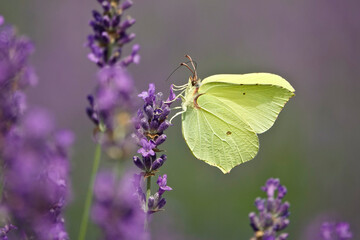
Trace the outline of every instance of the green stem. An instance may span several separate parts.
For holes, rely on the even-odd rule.
[[[148,204],[149,198],[151,194],[151,176],[150,176],[148,177],[147,178],[147,188],[146,195],[145,212],[146,216],[145,217],[145,222],[144,227],[146,231],[148,228]]]
[[[97,144],[95,151],[92,172],[88,189],[85,202],[85,206],[83,214],[79,233],[78,240],[85,240],[87,229],[89,215],[91,204],[92,206],[93,190],[97,172],[99,167],[101,156],[101,145]]]

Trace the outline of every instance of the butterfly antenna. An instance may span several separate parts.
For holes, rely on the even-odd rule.
[[[193,76],[194,80],[197,80],[197,73],[196,69],[197,67],[197,63],[195,67],[194,62],[192,59],[189,55],[185,55],[185,57],[189,59],[192,66],[194,70],[193,72]]]
[[[183,66],[181,63],[176,69],[172,71],[168,78],[165,80],[168,81],[171,77],[179,68]],[[197,69],[197,64],[198,63],[194,62],[196,67]],[[185,62],[186,64],[191,62],[189,61]]]

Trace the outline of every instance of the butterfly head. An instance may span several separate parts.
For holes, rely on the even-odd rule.
[[[189,80],[192,86],[198,88],[200,87],[200,79],[198,78],[196,69],[196,65],[192,59],[189,55],[185,55],[186,58],[188,58],[190,63],[191,63],[191,67],[186,63],[185,62],[181,63],[181,66],[184,66],[188,68],[192,74],[189,78]]]

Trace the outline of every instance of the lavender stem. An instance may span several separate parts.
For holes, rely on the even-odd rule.
[[[92,204],[93,194],[94,185],[96,177],[100,163],[101,155],[101,145],[97,144],[95,151],[92,172],[89,186],[86,197],[84,210],[80,227],[79,235],[78,240],[85,240],[89,216],[90,208]]]
[[[146,196],[145,211],[146,217],[145,215],[145,220],[144,229],[147,230],[148,228],[148,216],[149,216],[148,212],[149,208],[148,206],[149,198],[151,194],[151,176],[148,176],[147,179],[147,187]]]

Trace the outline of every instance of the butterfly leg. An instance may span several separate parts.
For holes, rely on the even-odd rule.
[[[176,96],[173,100],[169,101],[166,101],[163,103],[167,104],[175,102],[178,98],[181,98],[183,101],[184,97],[182,94],[186,91],[184,89],[181,93]]]
[[[169,122],[170,122],[171,125],[173,119],[177,116],[180,115],[186,111],[181,111],[179,112],[178,112],[171,118]]]

